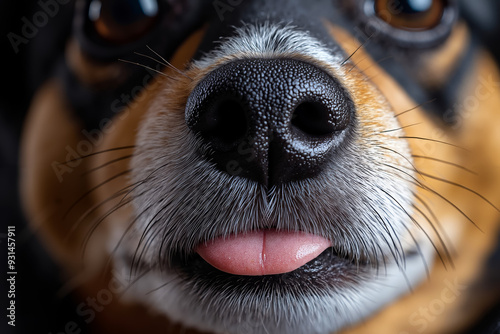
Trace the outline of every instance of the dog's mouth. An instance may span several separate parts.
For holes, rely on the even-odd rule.
[[[232,298],[236,296],[258,300],[268,294],[299,301],[306,299],[310,296],[326,296],[332,293],[341,293],[355,288],[359,282],[373,279],[373,275],[379,275],[379,269],[391,264],[389,257],[372,258],[367,254],[357,256],[325,237],[307,232],[299,232],[267,228],[244,232],[203,242],[186,254],[174,253],[169,260],[166,272],[191,295],[197,299],[207,295],[214,300]],[[134,259],[128,257],[129,268],[135,268],[142,272],[138,277],[147,274],[152,268],[145,263],[134,263]],[[161,289],[173,282],[169,279],[151,291]],[[407,259],[414,256],[411,252],[406,255]]]
[[[331,241],[327,238],[307,232],[299,232],[274,229],[261,229],[218,238],[199,244],[189,255],[174,257],[170,265],[176,272],[189,281],[213,287],[228,284],[235,288],[240,288],[249,284],[257,291],[262,288],[273,286],[283,292],[289,292],[287,286],[298,284],[294,289],[303,293],[310,290],[319,291],[323,288],[327,289],[336,288],[340,289],[368,275],[378,262],[364,257],[358,258],[341,250]],[[287,282],[284,287],[279,285],[283,282]],[[299,283],[306,282],[307,286]],[[385,262],[385,258],[379,261]]]
[[[236,275],[251,276],[282,274],[296,270],[317,257],[333,244],[326,238],[303,232],[291,232],[273,230],[259,230],[226,238],[221,237],[198,246],[196,251],[207,263],[224,272]]]
[[[272,272],[250,274],[248,270],[254,264],[242,263],[236,266],[242,271],[232,273],[228,272],[229,268],[217,268],[206,260],[198,253],[194,253],[178,268],[178,272],[184,278],[203,286],[200,291],[224,285],[229,285],[234,288],[242,288],[250,285],[255,292],[272,288],[283,293],[295,293],[305,294],[309,292],[333,289],[341,289],[369,275],[366,265],[357,263],[342,256],[332,247],[328,247],[313,258],[292,270],[285,271],[283,263],[272,268],[278,271]],[[243,274],[243,267],[246,271]],[[282,285],[283,281],[287,284]]]

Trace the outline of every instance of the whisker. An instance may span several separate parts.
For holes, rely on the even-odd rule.
[[[130,199],[125,202],[123,202],[137,187],[146,182],[157,172],[171,163],[169,162],[162,165],[155,169],[146,177],[142,180],[138,181],[131,185],[122,189],[123,190],[127,191],[127,192],[120,201],[95,223],[88,232],[86,236],[82,245],[82,256],[83,256],[88,243],[93,233],[102,222],[113,213],[124,206],[130,203],[134,199],[138,197],[139,195],[137,195]],[[140,193],[140,197],[141,196],[147,192]],[[126,188],[131,188],[130,190],[126,190]]]
[[[133,184],[123,188],[117,193],[98,205],[99,206],[103,205],[104,203],[113,199],[121,195],[126,192],[122,199],[96,222],[87,233],[87,234],[82,245],[82,254],[84,254],[86,248],[91,236],[100,224],[108,217],[119,209],[128,204],[134,199],[147,193],[147,191],[135,196],[127,201],[123,202],[131,193],[141,185],[146,182],[156,173],[170,164],[170,161],[160,166],[155,169],[147,176],[142,180],[138,181]],[[136,217],[132,223],[133,224],[146,210],[144,210],[140,215]],[[117,246],[118,247],[124,235],[123,235],[119,242]]]
[[[380,262],[379,258],[382,257],[382,259],[384,254],[382,251],[380,245],[373,240],[371,240],[370,243],[370,249],[369,253],[370,253],[369,261],[371,264],[373,268],[374,265],[377,273],[379,272]],[[359,262],[357,268],[359,271]],[[391,248],[391,252],[393,251]],[[380,233],[377,234],[380,235]],[[379,254],[380,251],[380,256]]]
[[[172,278],[172,279],[163,284],[158,287],[153,289],[146,293],[146,295],[152,294],[153,293],[161,289],[174,282],[175,280],[175,278]]]
[[[414,293],[414,290],[407,275],[405,271],[400,269],[401,274],[402,274],[406,284],[408,288],[409,293]]]
[[[99,188],[110,182],[131,172],[131,168],[126,170],[121,172],[111,177],[97,185],[93,187],[87,191],[74,202],[67,210],[63,216],[63,220],[65,220],[73,209],[82,201],[93,192]]]
[[[414,245],[415,245],[417,253],[418,253],[425,270],[427,278],[431,277],[430,276],[430,272],[428,264],[426,259],[423,253],[419,243],[417,241],[413,233],[409,227],[405,225],[405,229],[409,235],[412,240]],[[415,221],[408,212],[405,211],[406,215],[415,223]],[[433,241],[429,239],[429,240],[433,245]],[[425,237],[429,238],[429,235]]]
[[[412,155],[413,158],[419,159],[423,159],[430,160],[448,165],[461,169],[467,172],[477,176],[479,174],[478,173],[461,165],[447,161],[440,159],[426,156],[420,155]]]
[[[116,205],[105,214],[99,218],[99,220],[95,223],[92,226],[86,234],[84,239],[82,243],[82,247],[81,258],[83,259],[89,242],[96,229],[100,226],[103,221],[115,212],[132,202],[135,197],[131,197],[126,201],[120,201],[120,205]]]
[[[138,55],[156,62],[159,64],[172,69],[178,73],[193,81],[193,79],[185,74],[163,58],[161,57],[162,60],[159,60],[151,56],[137,52],[134,52],[134,54]],[[162,73],[166,76],[168,76],[168,75],[160,71],[155,71],[158,73]],[[159,56],[159,55],[150,48],[148,47],[149,49]],[[138,65],[137,63],[133,63],[133,64]],[[151,69],[150,67],[146,67],[146,68]],[[171,77],[169,75],[169,78],[173,78]],[[142,66],[145,67],[146,65]]]
[[[58,165],[64,165],[73,162],[77,161],[94,156],[102,154],[120,150],[131,149],[135,148],[135,145],[131,145],[129,146],[117,147],[100,151],[91,153],[87,155],[84,155],[74,159],[68,160],[64,162],[58,163]]]
[[[150,205],[139,214],[130,222],[122,235],[111,252],[107,262],[104,268],[108,268],[111,264],[114,255],[117,252],[119,247],[125,238],[139,218],[144,214],[149,211],[149,209],[153,206],[151,205]],[[133,197],[136,199],[148,193],[148,191],[145,191]]]
[[[392,225],[388,225],[386,220],[382,218],[379,212],[369,203],[367,204],[370,208],[376,215],[378,220],[383,226],[389,236],[394,247],[389,247],[392,253],[397,265],[399,266],[399,262],[398,258],[403,261],[403,266],[406,267],[406,260],[404,252],[403,247],[399,239],[394,239],[393,235],[397,235]],[[385,242],[390,246],[388,241],[384,235]],[[391,227],[393,234],[391,233],[388,226],[392,226]],[[397,254],[399,256],[396,256],[396,252]]]
[[[479,231],[483,232],[481,228],[462,210],[455,204],[449,200],[439,193],[428,186],[423,184],[412,176],[408,175],[413,179],[412,183],[418,187],[419,187],[424,190],[426,190],[434,194],[439,197],[452,206],[464,217],[474,225]],[[409,175],[405,173],[405,172],[394,166],[386,165],[387,166],[400,171],[400,172]],[[485,200],[497,210],[500,210],[485,198],[483,199]],[[425,173],[423,174],[429,177],[432,175],[427,175]],[[405,180],[404,177],[403,180]]]
[[[412,217],[402,205],[389,193],[383,189],[379,189],[383,192],[395,202],[401,209],[412,221],[425,235],[435,250],[443,265],[445,265],[444,260],[438,248],[432,239],[429,235],[416,220],[416,219]],[[424,260],[423,263],[424,264],[427,275],[428,277],[430,274],[429,269],[427,263],[424,258],[419,245],[413,235],[411,235],[416,245],[419,252]]]
[[[138,219],[152,207],[152,205],[150,205],[139,214],[134,219],[127,227],[125,231],[115,246],[108,259],[106,266],[106,268],[110,266],[112,260],[113,254],[115,254],[127,234]],[[121,204],[124,199],[133,191],[139,186],[144,183],[148,181],[155,173],[163,168],[168,165],[168,163],[159,167],[154,170],[144,179],[139,181],[128,187],[126,187],[123,189],[133,187],[133,188],[127,191],[125,195],[115,207]],[[148,193],[147,189],[146,191],[134,196],[134,200]],[[100,222],[97,223],[100,224]]]
[[[372,34],[361,44],[345,59],[340,63],[340,66],[344,66],[361,48],[368,44],[368,43],[371,39],[373,36],[373,34]]]
[[[404,139],[410,139],[426,141],[442,144],[450,146],[466,151],[468,151],[468,150],[460,146],[447,142],[429,138],[412,136],[400,136],[397,138]]]
[[[73,204],[68,210],[63,217],[64,220],[72,209],[87,196],[96,189],[117,178],[132,171],[132,169],[123,172],[116,175],[96,186],[88,191]],[[142,183],[147,181],[149,177],[157,171],[162,168],[168,164],[165,164],[152,171],[144,180],[133,183],[133,184],[121,189],[119,192],[128,188],[133,187],[125,194],[124,198],[125,198]],[[106,202],[112,199],[109,199],[104,201],[104,202],[97,206],[103,205]],[[102,165],[97,168],[103,167]],[[109,162],[104,165],[111,163]],[[122,202],[120,201],[118,205]],[[118,159],[125,158],[123,157]]]
[[[432,175],[426,173],[422,173],[426,176],[432,179],[451,185],[460,188],[469,192],[473,194],[481,199],[487,203],[497,211],[500,212],[500,209],[484,196],[472,189],[461,184],[448,180]]]
[[[403,174],[404,174],[413,180],[413,182],[420,183],[420,181],[412,175],[410,173],[406,172],[400,168],[389,164],[382,163],[381,165],[395,170]],[[409,180],[396,173],[395,175],[401,179],[401,180],[406,181],[408,182]]]
[[[168,66],[169,65],[165,63],[160,60],[157,59],[153,57],[142,53],[136,52],[133,53],[135,54],[145,58],[152,60],[159,64],[164,66]]]
[[[140,63],[122,59],[117,59],[122,62],[131,64],[142,67],[146,69],[156,73],[162,76],[173,80],[177,80],[177,78],[172,76],[167,75],[167,74],[160,71],[151,67]]]
[[[146,182],[155,172],[159,170],[163,167],[169,164],[164,164],[150,173],[146,178],[133,184],[133,188],[127,191],[127,192],[120,201],[94,224],[88,232],[84,240],[82,248],[82,258],[84,254],[88,243],[92,235],[97,228],[105,219],[118,210],[131,202],[139,196],[137,195],[131,198],[125,202],[123,202],[128,196],[130,194],[140,185]],[[148,192],[144,192],[140,194],[141,196]]]
[[[355,68],[359,68],[359,64],[368,59],[370,57],[366,56],[365,57],[356,63],[353,63],[349,70],[348,70],[346,74],[348,74]]]
[[[414,203],[414,208],[427,220],[438,237],[440,241],[441,244],[445,250],[448,259],[451,264],[452,262],[451,256],[448,250],[447,246],[442,239],[440,234],[427,216],[417,207],[416,207]],[[398,167],[387,164],[382,164],[393,169],[397,170],[397,171],[406,175],[413,179],[412,183],[418,185],[416,186],[425,187],[421,182],[411,175],[407,173],[399,168]],[[408,181],[406,179],[397,174],[394,174],[398,177],[401,178],[406,181]],[[423,230],[423,228],[417,223],[418,227]],[[444,265],[446,269],[446,265],[444,261],[442,261]],[[425,231],[423,232],[430,238]],[[441,256],[438,251],[439,256],[443,260]],[[416,224],[416,222],[412,217],[412,219]],[[436,249],[437,252],[436,246],[433,247]],[[414,196],[417,197],[416,193]],[[430,212],[430,207],[429,210]]]
[[[399,113],[393,116],[396,117],[396,118],[407,113],[417,109],[426,105],[432,103],[438,99],[436,98],[434,98],[432,99],[417,105],[416,106]]]
[[[134,273],[133,268],[139,264],[145,252],[148,247],[147,246],[153,239],[156,235],[154,233],[150,233],[151,231],[157,224],[160,220],[159,216],[162,215],[167,208],[167,205],[158,210],[155,214],[150,220],[142,233],[133,256],[131,264],[131,273]],[[150,205],[148,209],[154,205],[161,203],[162,199]],[[139,254],[139,249],[141,250]]]
[[[423,185],[419,183],[418,184],[416,183],[417,186],[434,194],[446,202],[454,208],[465,218],[475,226],[479,231],[484,233],[484,231],[462,210],[455,204],[438,192],[428,186]]]
[[[147,45],[146,46],[147,48],[163,61],[163,64],[171,68],[179,74],[193,81],[194,79],[189,76],[185,73],[179,69],[167,60],[157,52]]]
[[[413,163],[413,162],[408,159],[407,157],[393,149],[386,147],[382,146],[378,146],[382,149],[384,149],[394,153],[400,156],[408,162],[412,167],[411,169],[421,176],[425,181],[425,178],[416,167]],[[396,168],[393,166],[391,166],[391,168]],[[402,172],[401,169],[400,171]],[[410,174],[409,176],[411,176]]]
[[[387,262],[385,256],[381,256],[384,268],[384,274],[387,275]],[[376,274],[378,277],[379,273],[379,262],[377,259],[377,267]],[[377,247],[379,250],[380,254],[384,255],[380,245],[377,245]],[[398,260],[395,259],[395,261],[398,267],[400,267],[399,264]],[[403,265],[404,266],[405,266],[404,262]],[[386,240],[385,240],[386,242],[388,241]],[[392,250],[391,251],[392,253]]]
[[[452,268],[454,270],[454,266],[452,258],[447,246],[442,237],[435,226],[429,218],[419,207],[414,204],[413,206],[416,211],[427,221],[439,240],[439,242],[443,248],[446,257]],[[442,261],[445,268],[446,270],[447,268],[445,261]]]
[[[414,197],[420,202],[430,215],[432,219],[440,230],[439,232],[443,237],[445,240],[445,242],[449,249],[452,256],[453,257],[456,253],[456,249],[455,249],[451,240],[445,228],[444,228],[439,220],[433,211],[428,204],[429,203],[426,203],[422,197],[417,194],[414,194]],[[452,266],[453,264],[453,260],[452,262]]]
[[[97,204],[96,204],[90,208],[74,223],[73,223],[71,228],[64,240],[65,243],[69,242],[69,240],[74,232],[75,232],[83,220],[85,219],[99,208],[110,201],[126,193],[133,185],[130,185],[123,188],[111,196],[101,202]]]
[[[421,123],[415,123],[413,124],[401,127],[394,129],[386,130],[379,132],[380,134],[392,132],[403,130],[407,128],[413,127],[416,126],[423,124]]]
[[[86,171],[87,172],[82,173],[81,176],[84,176],[110,165],[120,161],[122,161],[130,158],[133,157],[133,154],[129,155],[128,155],[114,159],[105,163],[101,165]]]

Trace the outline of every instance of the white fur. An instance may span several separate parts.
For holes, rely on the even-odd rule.
[[[340,54],[334,54],[324,46],[321,42],[314,38],[306,31],[297,30],[291,25],[282,26],[274,25],[267,22],[261,25],[244,25],[236,29],[236,33],[234,37],[230,37],[221,41],[219,47],[204,57],[200,60],[195,62],[194,66],[198,68],[207,68],[212,66],[216,62],[220,63],[223,60],[227,60],[247,58],[264,58],[283,57],[297,55],[307,56],[320,62],[339,68],[343,58]]]

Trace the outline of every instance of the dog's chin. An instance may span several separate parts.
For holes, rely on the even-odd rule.
[[[230,274],[215,268],[194,251],[191,255],[174,257],[167,268],[152,268],[140,263],[134,264],[131,256],[123,256],[117,259],[118,272],[126,274],[131,281],[124,298],[144,303],[173,320],[192,328],[213,333],[233,333],[237,334],[254,333],[329,333],[359,321],[413,288],[425,277],[427,268],[432,262],[432,245],[428,242],[422,242],[405,252],[405,263],[401,264],[389,259],[381,259],[377,264],[353,260],[347,256],[340,254],[331,246],[314,259],[294,270],[282,274],[249,276]],[[128,273],[136,271],[136,277],[130,277]]]

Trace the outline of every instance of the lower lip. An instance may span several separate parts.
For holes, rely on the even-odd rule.
[[[317,257],[293,271],[281,274],[267,275],[258,275],[254,276],[229,274],[216,268],[203,259],[199,254],[194,253],[186,257],[182,256],[176,257],[170,265],[185,283],[193,289],[193,293],[204,294],[208,291],[220,293],[227,291],[234,293],[243,292],[256,296],[271,290],[278,294],[285,294],[299,295],[316,294],[320,291],[340,290],[351,287],[371,275],[371,266],[364,263],[356,263],[339,255],[331,246]]]

